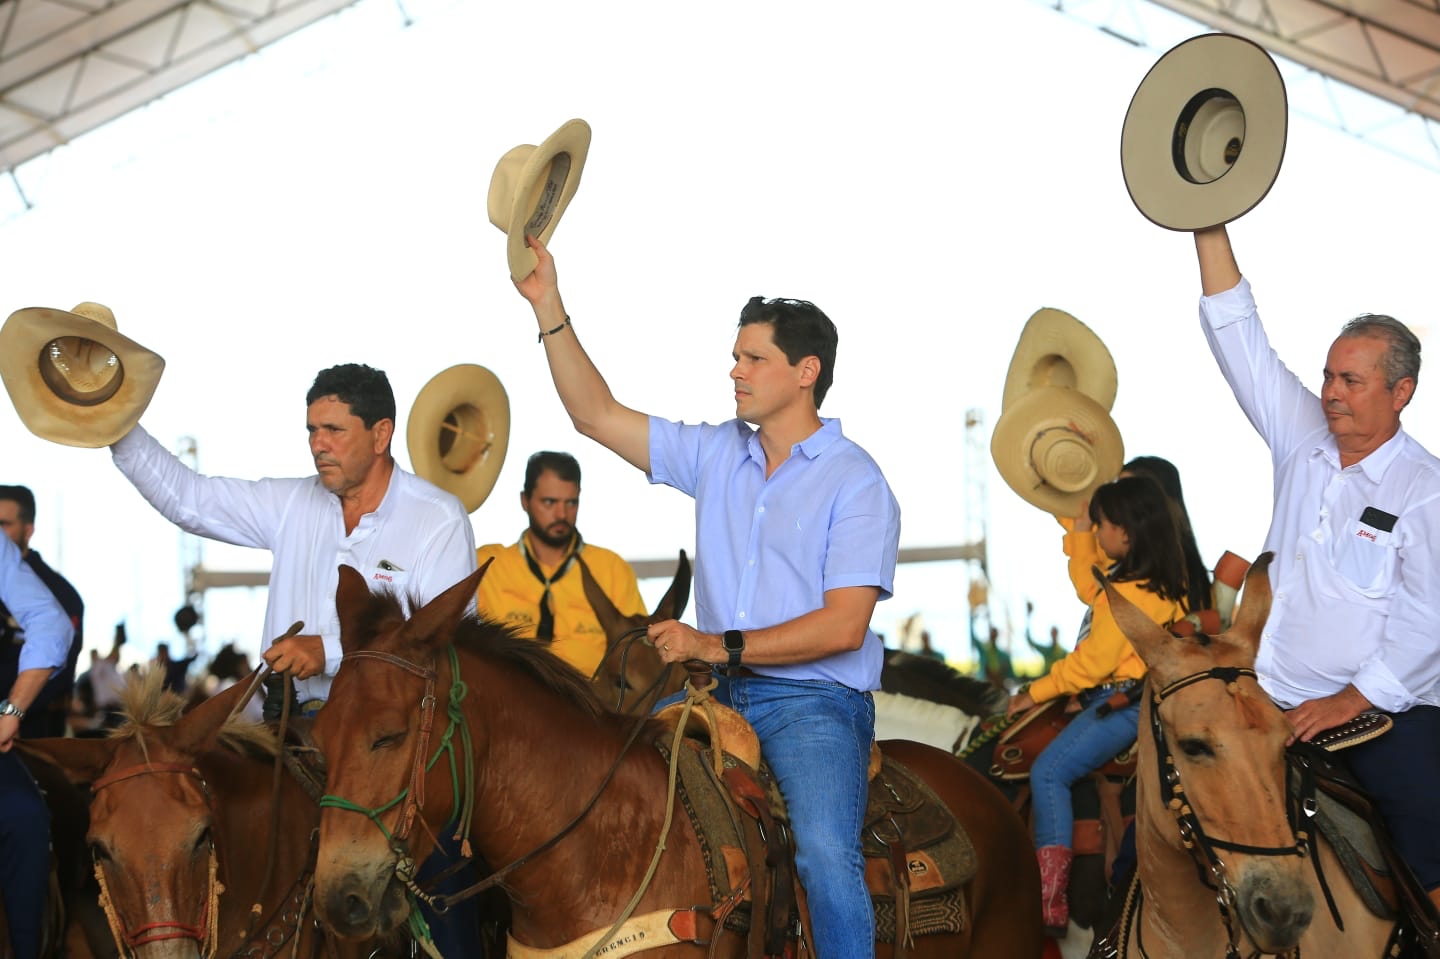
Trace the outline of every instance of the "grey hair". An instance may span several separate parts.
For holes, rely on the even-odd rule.
[[[1411,330],[1395,318],[1385,315],[1363,314],[1347,322],[1339,333],[1340,337],[1377,337],[1385,340],[1388,346],[1383,363],[1387,389],[1393,389],[1400,380],[1409,377],[1417,383],[1421,362],[1421,342]]]

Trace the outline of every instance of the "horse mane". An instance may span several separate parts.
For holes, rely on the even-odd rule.
[[[884,663],[881,674],[881,688],[886,691],[920,698],[956,707],[967,714],[985,717],[1002,710],[1007,697],[1004,691],[987,682],[960,672],[942,661],[888,648],[884,652]]]
[[[601,701],[588,678],[552,652],[548,643],[520,636],[515,628],[480,615],[467,614],[459,623],[451,640],[457,647],[513,666],[579,709],[593,720],[614,712]],[[423,605],[417,596],[410,595],[402,599],[394,590],[384,589],[370,594],[361,616],[359,630],[347,638],[358,648],[372,648],[386,627],[401,624]]]
[[[186,700],[164,686],[165,670],[148,668],[127,675],[125,685],[121,692],[122,724],[108,732],[107,739],[133,739],[148,760],[148,747],[145,736],[145,730],[171,727],[180,721],[187,705]],[[252,722],[232,715],[221,727],[218,743],[238,755],[271,759],[279,755],[279,745],[274,731],[264,724]]]

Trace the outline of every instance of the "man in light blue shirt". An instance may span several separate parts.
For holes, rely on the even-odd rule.
[[[13,952],[16,959],[35,959],[39,953],[49,866],[49,822],[47,809],[32,778],[12,750],[24,715],[53,672],[65,664],[73,634],[72,623],[54,596],[24,560],[19,549],[9,538],[0,534],[0,598],[24,634],[15,673],[0,677],[0,688],[8,692],[0,704],[0,892],[3,896]]]
[[[725,668],[716,697],[742,713],[759,735],[762,751],[784,796],[795,834],[797,867],[808,897],[817,953],[827,959],[874,956],[874,928],[859,840],[875,714],[870,692],[878,687],[884,648],[869,624],[876,602],[891,595],[898,550],[899,508],[877,464],[841,432],[840,421],[817,416],[832,377],[838,335],[833,324],[813,303],[755,298],[742,311],[731,372],[737,417],[720,425],[686,425],[648,416],[619,404],[579,344],[561,301],[553,260],[538,240],[530,239],[539,265],[516,285],[534,309],[557,391],[577,428],[660,482],[696,498],[696,630],[674,620],[650,626],[649,636],[667,663],[699,659]]]

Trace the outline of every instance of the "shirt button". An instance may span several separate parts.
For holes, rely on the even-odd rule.
[[[765,512],[765,508],[763,505],[758,507],[758,511],[759,513],[763,513]]]
[[[1297,562],[1303,562],[1304,558],[1303,552],[1297,552],[1295,558]]]
[[[750,559],[749,561],[748,559],[748,565],[754,567],[752,566],[756,563],[754,559]]]
[[[746,612],[742,611],[738,613],[738,618],[742,620],[746,618]]]

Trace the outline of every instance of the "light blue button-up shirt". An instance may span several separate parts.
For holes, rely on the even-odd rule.
[[[690,425],[650,417],[650,480],[683,491],[696,499],[696,608],[698,629],[711,633],[765,628],[786,622],[823,607],[827,590],[860,586],[877,587],[882,600],[892,595],[900,526],[899,506],[878,466],[862,448],[843,436],[839,419],[821,419],[821,428],[793,447],[789,458],[766,480],[765,457],[757,432],[743,421]],[[866,691],[878,688],[884,649],[878,636],[868,628],[862,647],[805,663],[750,665],[757,674],[792,679],[823,679]]]
[[[0,534],[0,599],[24,632],[24,642],[19,653],[18,672],[36,669],[56,669],[66,662],[74,631],[71,621],[54,596],[25,561],[19,549],[7,536]],[[0,687],[0,699],[9,691]]]

